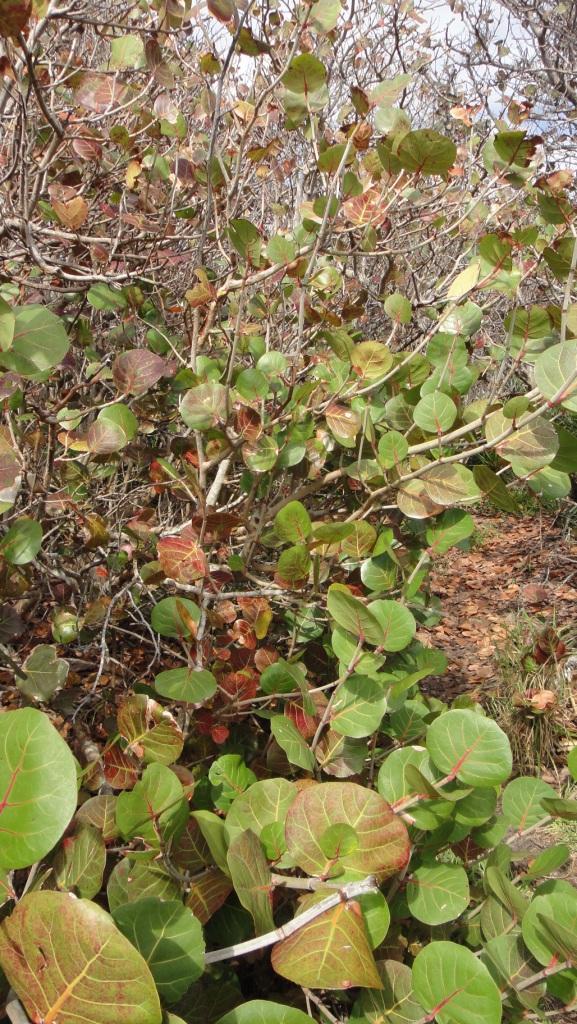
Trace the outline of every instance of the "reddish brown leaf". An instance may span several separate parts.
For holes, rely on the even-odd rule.
[[[207,575],[207,567],[206,556],[197,541],[191,528],[187,527],[178,535],[165,537],[160,539],[157,546],[158,559],[162,569],[166,576],[179,582],[191,583],[202,578]]]
[[[114,383],[123,394],[130,394],[139,396],[147,392],[166,373],[167,367],[165,360],[147,349],[132,349],[118,356],[114,361],[112,368],[112,372]]]
[[[107,782],[113,789],[127,790],[132,789],[138,779],[139,771],[138,761],[129,754],[124,752],[119,745],[114,745],[104,752],[103,757],[104,775]]]

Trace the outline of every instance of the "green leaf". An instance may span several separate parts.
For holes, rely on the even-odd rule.
[[[353,1007],[350,1019],[351,1024],[414,1024],[423,1018],[423,1007],[417,1001],[412,990],[412,971],[408,966],[395,960],[386,960],[376,964],[383,986],[382,991],[368,990],[361,991]]]
[[[534,825],[548,815],[542,803],[543,797],[556,797],[555,790],[540,778],[532,777],[521,777],[510,781],[503,792],[502,803],[502,812],[509,825],[521,832]]]
[[[127,300],[124,293],[113,289],[104,283],[95,283],[89,290],[87,294],[87,302],[95,309],[105,311],[112,311],[126,308],[127,304]]]
[[[0,554],[9,562],[14,565],[24,565],[34,560],[42,545],[43,533],[40,523],[28,517],[21,517],[13,524],[0,542]]]
[[[381,646],[385,638],[383,629],[379,621],[358,599],[354,598],[348,589],[338,584],[334,584],[329,587],[327,599],[327,608],[329,613],[339,626],[356,636],[360,642],[367,642],[375,646]]]
[[[542,851],[534,859],[529,862],[529,866],[524,876],[526,880],[532,880],[551,875],[564,865],[571,858],[571,852],[570,847],[564,844],[557,844]]]
[[[260,233],[256,227],[249,221],[243,218],[237,218],[230,221],[228,228],[228,234],[233,245],[241,257],[254,266],[259,266],[262,241]]]
[[[134,862],[125,856],[114,868],[107,883],[107,895],[109,908],[112,913],[118,906],[144,898],[153,897],[163,900],[178,899],[181,895],[181,890],[179,885],[162,866],[153,862]]]
[[[426,744],[429,755],[439,770],[474,788],[498,785],[509,777],[512,767],[512,756],[508,738],[495,721],[473,711],[457,709],[442,714],[428,727]]]
[[[380,795],[353,783],[336,782],[308,786],[300,792],[288,811],[285,832],[288,852],[300,868],[312,875],[323,876],[329,868],[331,876],[344,873],[346,878],[355,879],[371,874],[386,877],[403,867],[408,856],[409,842],[406,827]],[[335,864],[329,864],[320,844],[320,838],[330,826],[343,823],[350,825],[357,831],[358,847],[348,855],[341,856]]]
[[[34,648],[23,663],[22,668],[26,678],[16,677],[16,682],[20,691],[30,698],[46,702],[53,696],[56,691],[64,686],[69,672],[68,662],[57,657],[57,647],[50,645],[39,645]]]
[[[286,264],[292,262],[295,258],[297,249],[294,241],[281,235],[275,235],[269,241],[266,248],[266,257],[271,263]]]
[[[305,544],[311,533],[312,525],[308,512],[300,501],[291,501],[280,510],[275,517],[274,524],[274,529],[280,540],[293,544]]]
[[[426,538],[430,554],[435,555],[444,554],[453,546],[468,538],[473,533],[475,526],[473,518],[462,510],[450,509],[437,518],[434,523],[426,531]]]
[[[3,835],[0,850],[0,867],[10,869],[27,867],[46,856],[62,836],[75,811],[77,798],[76,763],[68,747],[45,714],[35,709],[27,708],[5,712],[0,715],[0,829]]]
[[[341,735],[358,738],[369,736],[378,729],[387,707],[387,698],[382,686],[377,681],[366,676],[353,674],[338,687],[333,704],[331,718],[331,728]]]
[[[447,291],[447,299],[460,300],[477,285],[481,271],[481,267],[479,261],[475,260],[455,277]]]
[[[298,584],[307,579],[311,569],[312,561],[307,547],[303,545],[294,545],[282,552],[278,560],[276,573],[278,577],[283,583],[292,584]]]
[[[577,800],[569,799],[543,797],[542,801],[545,811],[552,816],[572,821],[577,821]]]
[[[283,977],[300,986],[341,990],[354,986],[380,989],[382,984],[371,951],[359,903],[350,902],[340,904],[320,915],[300,930],[274,946],[271,955],[271,963],[274,970]]]
[[[182,786],[177,776],[165,765],[155,763],[147,766],[141,778],[130,792],[122,792],[117,799],[116,819],[121,835],[126,839],[139,838],[153,848],[157,848],[182,831],[187,820],[188,808]]]
[[[155,688],[160,695],[172,700],[195,704],[200,704],[210,699],[217,692],[217,682],[212,672],[205,670],[197,670],[190,668],[180,668],[161,672],[156,677],[154,682]]]
[[[62,893],[40,891],[29,893],[20,900],[12,914],[0,924],[0,965],[30,1018],[60,1024],[76,1024],[80,1019],[87,1024],[110,1024],[112,1008],[114,1021],[124,1024],[161,1024],[162,1015],[156,988],[146,962],[116,927],[111,917],[96,904]]]
[[[440,941],[431,943],[418,953],[413,966],[413,984],[414,994],[425,1010],[440,1024],[486,1024],[500,1024],[502,1013],[501,994],[487,969],[469,949],[451,942]]]
[[[391,917],[390,910],[383,894],[379,891],[374,893],[368,892],[357,898],[361,907],[365,924],[372,949],[376,949],[383,941],[388,933]]]
[[[70,342],[63,323],[59,318],[43,306],[37,305],[30,305],[15,308],[13,312],[15,316],[14,330],[9,351],[0,351],[0,365],[23,376],[33,378],[38,374],[52,369],[62,362],[70,347]]]
[[[258,474],[267,472],[275,466],[279,453],[279,449],[275,439],[267,435],[262,435],[253,446],[243,446],[242,452],[245,463],[251,471]]]
[[[259,837],[266,826],[276,822],[284,823],[290,806],[297,796],[297,788],[287,780],[278,778],[264,780],[257,782],[235,799],[226,817],[225,830],[229,841],[246,829],[250,829]]]
[[[205,948],[201,925],[189,909],[179,901],[169,901],[163,902],[156,898],[147,898],[126,904],[116,909],[113,916],[117,927],[139,952],[148,965],[159,993],[168,1003],[172,1003],[183,996],[193,982],[203,973]]]
[[[452,864],[438,864],[434,865],[422,865],[409,875],[406,896],[410,912],[417,920],[432,926],[456,920],[467,909],[470,897],[467,873],[461,866]]]
[[[577,781],[577,746],[573,747],[568,756],[567,763],[568,768],[571,775],[574,780]]]
[[[118,837],[118,833],[115,822],[116,797],[111,794],[100,794],[85,801],[77,811],[75,818],[75,822],[95,828],[103,837],[106,843]]]
[[[275,926],[271,908],[272,894],[271,873],[259,839],[252,830],[246,830],[232,841],[228,850],[227,861],[235,891],[242,906],[250,912],[254,922],[256,934],[260,935],[273,930]]]
[[[310,22],[315,30],[320,33],[328,33],[335,27],[342,12],[342,8],[340,0],[316,0],[310,9],[309,18]]]
[[[481,955],[481,960],[487,967],[498,986],[503,990],[510,987],[516,987],[539,971],[539,965],[532,957],[523,942],[520,934],[508,934],[495,937],[487,943]],[[520,1000],[523,1005],[530,1008],[536,1008],[540,998],[544,993],[545,987],[544,982],[530,987],[516,993],[516,998]]]
[[[384,310],[395,323],[406,324],[410,322],[412,318],[412,306],[409,300],[402,294],[397,292],[387,296],[384,302]]]
[[[554,460],[559,442],[554,426],[544,417],[538,417],[522,425],[511,434],[495,445],[496,452],[504,459],[519,467],[521,474],[538,469]],[[486,439],[493,442],[511,427],[511,422],[506,419],[500,410],[488,416],[485,426]]]
[[[326,81],[326,69],[319,59],[308,53],[304,53],[293,58],[282,77],[282,82],[286,89],[293,93],[301,94],[305,97],[320,90]]]
[[[154,630],[163,636],[172,637],[189,637],[191,633],[190,620],[197,625],[200,620],[200,609],[195,603],[185,598],[169,597],[161,600],[154,607],[151,614],[151,624]]]
[[[405,170],[426,175],[437,175],[445,176],[450,167],[455,163],[457,152],[455,144],[448,138],[430,129],[422,129],[409,132],[402,136],[400,142],[395,147],[395,155]]]
[[[138,420],[127,405],[120,403],[102,410],[93,424],[89,428],[86,440],[89,451],[95,454],[104,454],[113,453],[122,449],[135,437],[138,429]]]
[[[248,368],[241,371],[235,381],[235,387],[238,393],[247,401],[252,401],[257,398],[266,398],[269,392],[269,382],[264,374],[257,369],[253,368]]]
[[[180,405],[180,414],[186,425],[195,430],[203,431],[208,430],[225,422],[227,417],[227,390],[225,386],[215,381],[209,381],[187,391]]]
[[[449,464],[433,465],[422,477],[422,484],[429,499],[439,506],[446,506],[458,503],[469,503],[477,501],[481,495],[472,473],[468,468],[459,464]]]
[[[543,918],[552,919],[575,936],[577,929],[577,891],[567,882],[556,883],[556,891],[538,895],[534,897],[523,918],[522,925],[523,940],[538,962],[546,967],[555,958],[566,959],[563,939],[555,938],[543,923]]]
[[[255,774],[246,766],[241,755],[237,754],[225,754],[215,760],[209,770],[208,777],[213,786],[212,797],[215,806],[221,810],[226,810],[237,796],[249,788],[256,780]]]
[[[144,694],[135,694],[122,703],[117,714],[117,724],[119,733],[127,742],[129,751],[146,762],[155,762],[168,765],[173,764],[182,752],[184,741],[182,730],[172,715],[159,704]]]
[[[92,826],[80,824],[71,835],[67,835],[61,844],[52,865],[54,876],[58,889],[69,891],[86,899],[90,899],[97,895],[101,889],[106,863],[106,850],[103,836]]]
[[[486,867],[485,876],[485,883],[487,891],[495,896],[516,921],[522,921],[529,905],[528,901],[520,891],[511,881],[503,871],[493,865]]]
[[[384,469],[389,469],[399,465],[406,457],[408,453],[408,442],[402,434],[394,430],[390,430],[379,439],[378,449],[379,460]]]
[[[260,682],[260,686],[264,693],[268,694],[279,693],[288,693],[302,688],[305,680],[305,675],[301,667],[297,664],[291,664],[281,657],[278,661],[268,666],[261,675]]]
[[[519,167],[528,167],[536,151],[538,144],[542,141],[538,136],[528,137],[525,130],[513,131],[500,131],[493,139],[493,145],[498,155],[508,166],[515,165]]]
[[[519,506],[513,495],[509,490],[502,479],[487,466],[480,464],[473,467],[473,474],[476,483],[489,501],[502,511],[514,513],[519,511]]]
[[[560,405],[573,412],[577,412],[577,340],[570,340],[547,349],[536,360],[534,373],[535,383],[542,395],[550,401],[554,400],[555,405]]]
[[[14,335],[16,319],[15,314],[12,308],[4,299],[0,298],[0,352],[8,351],[11,347]]]
[[[368,609],[381,627],[383,632],[380,644],[387,652],[395,652],[405,649],[416,634],[416,621],[408,608],[396,601],[379,599],[368,604]]]
[[[218,1020],[217,1024],[310,1024],[310,1017],[296,1008],[281,1004],[262,1000],[254,1000],[246,1002],[232,1010]]]
[[[354,345],[350,358],[353,371],[360,377],[370,382],[378,380],[386,374],[393,364],[393,355],[385,345],[376,341],[365,341]]]
[[[111,45],[111,54],[109,66],[114,69],[126,69],[143,67],[145,64],[144,44],[140,36],[128,34],[119,37],[112,40]]]
[[[275,715],[271,720],[271,731],[277,743],[286,754],[290,763],[296,765],[305,771],[312,772],[316,764],[315,756],[294,723],[287,717],[283,715]]]
[[[427,433],[441,434],[452,426],[457,416],[457,408],[452,400],[441,391],[434,391],[421,399],[414,408],[414,423]]]
[[[222,819],[210,811],[200,810],[192,813],[191,817],[198,825],[203,838],[209,848],[211,856],[216,865],[224,874],[228,874],[227,853],[227,838],[225,832],[225,824]]]
[[[398,566],[386,552],[375,556],[364,561],[361,566],[361,579],[364,585],[370,590],[374,592],[380,592],[389,590],[394,586],[398,573]]]

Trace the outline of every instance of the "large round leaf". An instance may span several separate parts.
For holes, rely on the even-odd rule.
[[[221,383],[210,381],[187,391],[180,405],[180,413],[185,423],[194,430],[207,430],[226,420],[227,396],[227,389]]]
[[[288,852],[302,869],[311,875],[342,874],[351,879],[363,878],[370,873],[385,877],[401,869],[406,864],[410,846],[406,826],[392,811],[389,804],[378,794],[354,783],[337,782],[312,785],[301,791],[288,811],[285,832]],[[358,842],[351,852],[328,858],[323,849],[323,837],[330,827],[344,823],[354,830]]]
[[[502,812],[509,825],[521,831],[532,826],[547,816],[547,812],[542,805],[542,799],[556,796],[555,792],[552,787],[539,778],[533,777],[522,777],[513,780],[507,785],[504,791],[502,801]]]
[[[163,599],[156,604],[152,610],[151,617],[151,625],[161,636],[176,637],[189,637],[194,631],[200,619],[200,609],[195,603],[188,599],[171,596]]]
[[[535,382],[541,393],[550,400],[558,396],[557,402],[573,412],[577,411],[577,340],[570,340],[549,348],[539,356],[535,364]]]
[[[440,1024],[498,1024],[502,1016],[502,1004],[499,990],[486,968],[470,950],[451,942],[431,942],[417,954],[413,967],[413,984],[414,994],[427,1013]]]
[[[43,533],[40,523],[30,517],[22,517],[15,521],[0,542],[0,555],[13,565],[22,565],[33,561],[41,548]]]
[[[327,609],[339,626],[356,636],[359,641],[370,643],[374,646],[383,646],[384,634],[382,627],[375,617],[362,602],[355,598],[345,586],[334,584],[329,587],[327,602]]]
[[[447,506],[459,503],[468,503],[477,501],[481,496],[481,492],[475,481],[473,473],[467,467],[455,463],[435,465],[422,476],[422,483],[430,500],[440,506]]]
[[[559,446],[559,440],[554,426],[545,417],[536,417],[529,422],[522,424],[506,437],[495,443],[495,450],[506,461],[513,462],[526,472],[542,467],[553,461]],[[493,442],[511,428],[511,421],[506,418],[501,411],[497,410],[488,417],[485,426],[485,433],[488,441]]]
[[[297,788],[287,780],[278,778],[257,781],[234,800],[226,818],[225,829],[229,842],[249,828],[259,837],[266,826],[277,822],[284,825],[288,811],[297,794]]]
[[[73,816],[77,800],[76,766],[72,753],[44,713],[28,708],[5,712],[0,717],[0,865],[5,868],[20,868],[29,866],[44,857],[57,843]]]
[[[170,1004],[183,996],[193,982],[203,973],[205,948],[201,925],[190,910],[179,901],[162,901],[156,898],[148,898],[124,904],[114,912],[114,919],[119,929],[140,953],[149,967],[160,995]]]
[[[157,675],[154,684],[156,689],[159,694],[171,700],[197,704],[209,699],[216,693],[217,683],[213,674],[207,670],[198,670],[183,667],[164,671]]]
[[[167,371],[167,365],[161,357],[146,349],[132,349],[116,357],[112,366],[113,381],[122,393],[138,396],[145,394]]]
[[[28,305],[14,309],[15,319],[13,336],[9,351],[0,353],[0,365],[21,375],[31,377],[55,367],[63,360],[69,349],[70,342],[62,321],[49,310],[40,305]]]
[[[457,416],[457,407],[450,397],[439,391],[435,391],[423,397],[417,404],[414,411],[414,420],[416,425],[426,432],[434,434],[441,434],[452,426]]]
[[[351,1024],[407,1024],[421,1020],[424,1014],[422,1006],[418,1003],[412,990],[412,973],[410,968],[404,964],[393,960],[386,960],[376,964],[383,986],[382,990],[362,990],[353,1007],[350,1019]]]
[[[175,773],[163,764],[153,763],[148,766],[132,791],[121,793],[117,800],[116,811],[116,819],[119,830],[124,838],[140,838],[154,848],[177,835],[184,829],[188,812],[188,807],[181,783]]]
[[[299,931],[273,946],[271,964],[277,973],[298,985],[314,988],[345,989],[355,986],[380,989],[382,984],[376,968],[359,903],[342,903],[321,914]]]
[[[406,133],[394,150],[397,158],[405,170],[426,175],[440,174],[444,176],[455,161],[457,152],[456,147],[452,140],[431,129],[421,129]]]
[[[65,685],[69,670],[69,666],[67,661],[58,657],[56,646],[40,644],[34,647],[22,665],[25,678],[17,678],[17,684],[20,691],[30,698],[47,702],[59,688]]]
[[[383,686],[376,681],[366,676],[352,674],[338,689],[332,706],[331,728],[341,735],[359,738],[371,735],[378,728],[387,707],[387,700]]]
[[[167,765],[173,764],[181,754],[184,743],[183,733],[173,716],[155,701],[143,694],[135,694],[127,699],[119,708],[117,716],[118,731],[128,744],[128,750],[146,762],[156,762]]]
[[[383,632],[380,644],[387,652],[396,652],[406,648],[416,633],[416,623],[414,617],[407,607],[398,602],[391,600],[376,600],[368,605],[370,613],[374,616],[381,627]]]
[[[55,880],[59,889],[68,891],[87,899],[93,898],[101,889],[106,862],[106,851],[103,837],[94,827],[79,824],[72,835],[67,835],[61,844],[52,865]]]
[[[568,882],[556,882],[554,891],[535,896],[525,914],[522,921],[523,941],[541,965],[547,966],[556,958],[561,961],[567,958],[566,941],[577,943],[577,890]],[[548,927],[549,922],[553,922],[553,926],[557,925],[560,929],[560,935],[551,932]]]
[[[406,897],[410,912],[417,920],[429,925],[437,925],[457,919],[466,909],[469,903],[469,885],[466,871],[461,866],[452,864],[429,864],[421,866],[411,873],[406,890]]]
[[[160,1024],[162,1017],[158,994],[146,962],[115,926],[111,917],[96,904],[61,893],[41,891],[28,894],[19,902],[14,912],[0,924],[0,965],[30,1018],[48,1024],[110,1024]]]
[[[511,749],[507,736],[494,721],[471,710],[455,709],[441,715],[429,726],[426,743],[431,759],[441,771],[467,785],[475,787],[495,786],[509,778],[512,767]]]

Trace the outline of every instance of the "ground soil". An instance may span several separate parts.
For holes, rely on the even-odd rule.
[[[427,630],[428,642],[443,650],[449,661],[448,670],[442,681],[444,699],[475,690],[482,694],[498,694],[502,683],[499,662],[499,653],[506,649],[513,630],[518,628],[523,615],[530,617],[538,631],[540,623],[561,627],[575,625],[577,634],[577,536],[568,531],[566,519],[538,511],[530,517],[478,515],[470,550],[453,549],[437,562],[432,575],[432,592],[439,597],[442,608],[442,618],[439,624]]]

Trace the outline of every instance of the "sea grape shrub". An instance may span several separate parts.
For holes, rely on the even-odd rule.
[[[207,9],[170,3],[115,9],[114,24],[15,0],[0,3],[7,146],[0,150],[3,260],[0,294],[0,597],[0,641],[9,669],[6,707],[0,716],[0,969],[33,1024],[108,1023],[298,1024],[309,1018],[303,987],[340,1020],[395,1023],[401,1003],[405,1020],[450,1024],[517,1019],[575,1001],[575,889],[557,876],[570,852],[560,843],[533,859],[523,856],[522,836],[551,815],[575,819],[575,803],[537,778],[513,779],[509,740],[473,701],[461,697],[450,706],[419,693],[420,680],[443,674],[447,658],[424,642],[441,609],[426,585],[434,561],[469,540],[475,525],[469,509],[483,502],[514,515],[524,487],[546,502],[568,495],[577,460],[571,417],[577,410],[575,192],[570,171],[542,172],[547,146],[509,96],[496,131],[488,132],[471,105],[453,107],[446,134],[426,126],[430,99],[428,43],[414,30],[412,10],[358,4],[348,13],[330,0],[278,9],[209,0]],[[251,999],[247,962],[265,999]],[[449,116],[443,105],[429,120],[442,127]]]
[[[178,760],[183,749],[163,742],[152,708],[138,751],[123,721],[136,722],[140,701],[119,714],[120,751],[130,752],[135,778],[118,770],[114,784],[96,794],[46,713],[30,707],[0,715],[1,875],[0,968],[31,1021],[70,1022],[79,1015],[96,1024],[120,1019],[142,1022],[195,1021],[209,994],[226,980],[206,1019],[228,1023],[261,1019],[295,1022],[309,1018],[298,1008],[300,986],[317,991],[352,1022],[387,1019],[401,998],[412,1020],[469,1021],[472,1004],[488,1021],[515,1021],[547,1004],[571,1006],[577,994],[576,946],[577,890],[557,874],[570,857],[569,847],[557,843],[533,858],[523,851],[523,836],[552,815],[577,820],[577,801],[559,798],[551,786],[536,777],[511,778],[511,750],[505,733],[471,701],[451,707],[420,700],[421,743],[407,741],[379,750],[376,782],[316,781],[310,772],[298,780],[254,773],[237,754],[223,754],[192,784],[190,772]],[[282,1000],[243,1000],[244,955],[264,977],[268,946],[272,971],[268,985]]]

